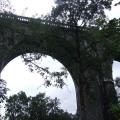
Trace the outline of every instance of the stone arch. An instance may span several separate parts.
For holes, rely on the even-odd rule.
[[[54,24],[45,23],[45,21],[38,20],[14,15],[5,14],[1,14],[0,18],[1,20],[0,25],[1,29],[0,34],[0,49],[3,51],[0,51],[0,73],[7,63],[16,57],[24,53],[28,53],[33,52],[41,53],[49,55],[54,58],[61,62],[68,70],[70,73],[75,83],[75,78],[77,81],[78,75],[77,57],[76,53],[75,42],[73,36],[73,31],[71,30],[66,29],[66,27],[58,26]]]
[[[35,52],[41,53],[49,55],[54,58],[61,62],[68,70],[70,73],[72,77],[76,88],[76,84],[78,88],[79,86],[76,81],[77,80],[79,80],[78,67],[77,57],[76,52],[75,43],[72,30],[69,30],[61,26],[62,27],[52,24],[52,25],[48,23],[44,24],[44,21],[27,18],[19,17],[21,16],[9,15],[1,14],[0,19],[1,19],[0,24],[1,29],[0,34],[0,49],[3,51],[0,51],[0,73],[2,70],[9,62],[10,61],[16,57],[24,53]],[[81,104],[79,102],[81,101],[77,100],[77,104]],[[21,18],[25,19],[21,21]]]
[[[53,44],[54,48],[50,48],[45,46],[46,47],[43,47],[39,46],[39,43],[34,41],[25,41],[25,43],[24,40],[21,41],[14,46],[13,47],[12,49],[8,50],[6,50],[7,54],[5,56],[3,60],[1,60],[1,72],[3,68],[13,59],[18,56],[22,54],[29,53],[40,53],[48,55],[54,58],[64,65],[68,70],[72,75],[72,69],[74,62],[73,64],[74,59],[69,55],[68,56],[68,51],[67,51],[63,48],[61,48],[61,46],[54,45],[54,42]]]

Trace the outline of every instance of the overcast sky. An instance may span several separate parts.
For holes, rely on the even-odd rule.
[[[68,86],[63,89],[57,89],[52,87],[48,88],[46,88],[43,86],[40,85],[44,82],[43,81],[42,79],[38,74],[34,73],[30,73],[28,70],[27,66],[25,66],[21,59],[19,58],[21,57],[17,57],[17,58],[11,61],[5,68],[2,72],[1,77],[7,81],[7,87],[11,89],[10,90],[7,95],[11,95],[16,93],[22,90],[26,92],[28,96],[30,95],[34,95],[40,92],[45,92],[46,94],[47,95],[53,97],[53,98],[57,96],[61,101],[61,107],[70,112],[75,113],[76,111],[76,100],[74,84],[71,77],[69,75],[67,82]],[[49,13],[52,8],[53,5],[54,7],[54,0],[15,0],[11,0],[11,3],[15,10],[15,13],[19,15],[23,15],[26,16],[31,17],[37,14],[38,14],[39,17],[42,13],[43,14]],[[48,58],[43,60],[44,63],[41,63],[47,65],[56,70],[57,69],[62,65],[56,61],[53,61],[49,56]],[[120,15],[118,11],[120,6],[116,7],[113,7],[111,12],[106,11],[107,14],[110,19],[114,18],[115,17],[120,17]],[[114,71],[113,69],[114,75],[113,76],[115,77],[119,75],[120,77],[120,67],[119,63],[115,62],[114,66],[113,64]],[[119,0],[113,0],[116,2]],[[54,64],[54,68],[53,66]]]

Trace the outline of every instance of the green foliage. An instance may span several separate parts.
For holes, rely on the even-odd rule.
[[[4,102],[4,100],[8,97],[6,95],[8,90],[10,89],[6,88],[6,82],[2,79],[0,79],[0,103]]]
[[[6,100],[7,96],[6,95],[8,90],[9,90],[6,86],[6,82],[2,79],[0,79],[0,109],[1,107],[1,103],[2,103]],[[0,114],[0,119],[3,119],[1,118],[2,116],[0,112]]]
[[[106,49],[108,54],[111,54],[114,58],[119,55],[120,49],[119,50],[120,46],[120,38],[119,40],[120,36],[120,33],[119,35],[120,31],[120,19],[113,19],[109,21],[108,24],[105,25],[102,31],[101,37],[102,36],[104,41],[103,41],[105,46],[105,50]]]
[[[112,104],[110,109],[110,113],[111,113],[114,120],[120,120],[120,103],[116,104]]]
[[[6,109],[5,114],[5,118],[9,120],[40,120],[75,120],[71,118],[74,118],[73,115],[69,114],[70,113],[65,112],[61,109],[59,107],[60,102],[59,99],[55,98],[56,99],[52,99],[49,97],[45,97],[45,95],[44,93],[40,93],[33,97],[27,97],[25,93],[23,92],[21,92],[17,94],[11,96],[7,99],[5,107]]]
[[[22,117],[22,120],[27,120],[28,118],[28,102],[29,98],[27,98],[26,94],[23,92],[21,92],[19,93],[9,97],[10,98],[6,100],[6,104],[5,106],[6,110],[5,115],[6,120],[8,118],[10,120],[21,120]]]
[[[51,14],[52,18],[50,18],[54,21],[57,21],[63,23],[65,23],[69,25],[75,25],[75,26],[80,24],[81,26],[84,25],[95,23],[93,22],[97,20],[96,19],[100,18],[104,18],[105,16],[104,9],[111,9],[111,4],[113,0],[84,0],[56,0],[56,7],[54,7]]]

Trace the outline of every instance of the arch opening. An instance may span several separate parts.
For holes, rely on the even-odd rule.
[[[7,80],[8,84],[9,84],[8,89],[10,85],[12,90],[8,92],[9,96],[18,92],[22,90],[26,91],[26,92],[28,96],[35,95],[35,93],[40,92],[38,91],[45,92],[47,96],[52,96],[52,98],[58,97],[62,102],[60,107],[66,111],[66,110],[70,113],[71,113],[75,114],[76,112],[76,97],[74,84],[72,78],[69,73],[68,77],[65,82],[66,82],[67,86],[64,86],[63,89],[57,88],[51,86],[48,88],[43,87],[45,86],[40,86],[44,83],[41,77],[39,77],[39,75],[35,73],[32,73],[28,72],[28,68],[24,64],[20,58],[20,57],[21,56],[17,57],[8,63],[8,64],[3,70],[1,74],[2,79],[3,79]],[[42,67],[45,67],[46,65],[52,70],[50,71],[54,71],[58,69],[59,72],[61,66],[62,68],[63,66],[63,65],[55,59],[53,61],[52,57],[48,56],[46,58],[42,58],[41,63]],[[26,77],[30,75],[30,77],[28,78]],[[30,88],[27,88],[27,86],[30,86]],[[37,85],[36,89],[35,86],[35,85]],[[24,69],[22,68],[24,65]],[[26,81],[23,79],[27,79]],[[71,103],[75,103],[75,104],[71,104]],[[64,101],[61,100],[65,99],[64,100]],[[9,81],[8,79],[9,77]],[[36,84],[35,82],[36,80]],[[69,107],[69,111],[68,109]],[[12,71],[13,70],[15,71]],[[27,76],[24,76],[25,75]],[[30,82],[31,81],[33,82]],[[21,85],[23,86],[20,86]]]

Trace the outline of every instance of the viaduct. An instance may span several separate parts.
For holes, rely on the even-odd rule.
[[[81,105],[80,98],[81,97],[80,90],[81,83],[79,77],[81,74],[81,79],[84,79],[83,88],[83,95],[85,102],[85,111],[87,120],[105,120],[105,113],[104,108],[106,104],[107,108],[110,104],[116,100],[114,87],[112,76],[112,63],[116,56],[108,55],[105,51],[103,46],[100,42],[92,43],[93,48],[89,47],[91,42],[95,38],[90,36],[93,29],[89,31],[85,29],[83,30],[79,30],[79,38],[83,40],[80,43],[82,53],[81,62],[81,66],[79,66],[78,54],[76,51],[75,35],[73,29],[70,29],[69,26],[60,24],[55,24],[51,22],[44,21],[40,19],[36,19],[18,16],[11,14],[2,14],[1,12],[0,17],[0,72],[2,72],[3,68],[13,59],[18,56],[25,53],[42,53],[50,56],[56,59],[64,65],[70,73],[73,79],[75,85],[77,102],[77,111],[80,116],[80,109]]]

